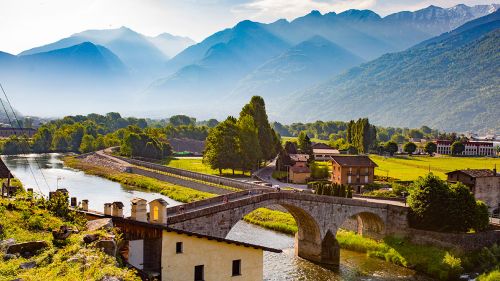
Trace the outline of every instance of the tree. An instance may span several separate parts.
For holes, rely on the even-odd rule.
[[[478,231],[484,230],[484,226],[488,224],[488,217],[487,210],[485,212],[481,202],[476,202],[473,195],[466,186],[461,183],[453,184],[449,184],[431,173],[424,178],[421,177],[413,183],[410,189],[410,194],[407,201],[410,208],[409,218],[411,226],[424,229],[439,231],[455,231],[466,232],[472,228]]]
[[[391,141],[399,144],[405,142],[406,140],[406,139],[403,135],[399,134],[395,134],[391,137]]]
[[[424,151],[430,155],[431,156],[437,151],[437,147],[436,143],[432,142],[427,142],[424,147]]]
[[[398,151],[398,145],[397,143],[393,141],[388,141],[390,142],[385,143],[384,150],[390,154],[391,156],[395,155],[393,154]]]
[[[460,155],[465,149],[465,147],[463,143],[458,141],[456,141],[452,143],[451,147],[451,151],[452,155]]]
[[[285,151],[289,154],[296,154],[298,153],[297,148],[297,146],[295,142],[287,141],[285,143]]]
[[[86,153],[94,151],[94,142],[95,140],[93,136],[91,135],[84,135],[81,142],[79,149],[80,152],[82,153]]]
[[[203,157],[203,162],[209,165],[213,169],[218,169],[220,174],[222,174],[222,169],[232,169],[234,171],[240,162],[239,158],[238,137],[238,131],[237,122],[234,117],[228,117],[225,121],[221,122],[217,126],[210,130],[205,143],[205,149]]]
[[[84,133],[84,128],[80,123],[76,123],[71,127],[70,132],[68,138],[69,145],[69,149],[72,151],[78,151],[80,147]]]
[[[64,152],[68,150],[69,146],[68,138],[64,131],[60,130],[58,130],[54,135],[52,142],[52,149],[55,151],[60,152]]]
[[[262,160],[268,160],[272,159],[276,157],[279,151],[276,151],[277,146],[277,142],[279,142],[279,139],[269,123],[264,101],[262,97],[258,96],[253,96],[248,104],[243,107],[240,113],[240,118],[243,116],[248,115],[252,117],[258,134],[259,142],[262,158]]]
[[[47,127],[43,126],[44,127],[41,127],[33,137],[33,144],[32,146],[34,151],[39,153],[42,152],[49,152],[51,148],[52,144],[52,133]]]
[[[214,119],[210,119],[207,121],[207,125],[209,128],[213,128],[214,127],[218,124],[219,124],[218,120]]]
[[[417,147],[415,143],[411,142],[406,142],[408,143],[405,143],[403,147],[403,151],[411,155],[416,151]]]
[[[23,153],[23,148],[21,143],[21,139],[14,135],[8,138],[3,145],[2,153],[6,155],[13,155]]]
[[[422,139],[424,136],[423,132],[417,129],[412,129],[408,132],[408,136],[411,138]]]
[[[238,166],[244,171],[252,170],[259,165],[258,162],[262,157],[262,153],[260,149],[259,142],[258,134],[253,119],[250,115],[244,115],[239,118],[237,123],[238,131],[238,150],[239,158],[240,162]]]
[[[312,145],[311,141],[309,137],[305,131],[303,131],[299,134],[297,144],[298,144],[298,148],[301,153],[310,155],[310,160],[313,160],[313,152]]]
[[[169,121],[173,126],[188,125],[195,125],[196,121],[196,119],[185,115],[175,115],[171,117],[170,117]]]

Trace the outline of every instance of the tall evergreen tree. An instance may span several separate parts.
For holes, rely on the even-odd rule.
[[[238,152],[240,161],[239,166],[243,171],[251,170],[258,167],[258,163],[262,157],[262,153],[260,148],[258,135],[257,131],[258,131],[254,123],[252,116],[248,115],[241,115],[237,123],[238,129]]]
[[[234,171],[240,162],[239,157],[238,139],[239,135],[238,131],[237,122],[234,117],[228,117],[226,120],[220,123],[215,127],[211,129],[205,143],[205,151],[203,157],[203,162],[209,165],[213,169],[218,169],[221,174],[223,169],[232,169]]]

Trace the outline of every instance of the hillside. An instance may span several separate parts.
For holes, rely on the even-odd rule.
[[[490,17],[491,21],[477,25],[473,23],[449,34],[431,41],[425,45],[420,45],[402,52],[385,55],[373,61],[354,68],[316,87],[299,94],[282,112],[282,116],[293,116],[299,120],[336,119],[348,120],[362,116],[368,116],[374,123],[382,125],[417,127],[423,124],[439,129],[465,131],[489,128],[500,130],[498,109],[500,105],[498,94],[500,90],[500,21],[496,20],[499,11]]]
[[[286,97],[289,93],[298,90],[303,90],[314,84],[324,80],[349,68],[360,64],[363,60],[345,49],[320,36],[315,36],[310,39],[290,48],[282,54],[268,61],[241,80],[233,91],[231,97],[239,99],[248,99],[252,96],[257,95],[263,96],[268,103],[280,98]]]

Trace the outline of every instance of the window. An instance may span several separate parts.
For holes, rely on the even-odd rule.
[[[233,260],[232,265],[232,276],[237,276],[241,275],[241,260]]]
[[[153,209],[153,220],[158,220],[159,214],[159,210],[158,206],[154,206]]]
[[[183,243],[181,242],[176,242],[176,252],[177,254],[182,253],[183,253]]]
[[[204,281],[204,265],[198,265],[193,269],[195,270],[194,275],[195,273],[194,280],[195,281]]]

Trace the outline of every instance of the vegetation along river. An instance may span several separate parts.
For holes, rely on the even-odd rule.
[[[283,253],[279,254],[271,253],[265,253],[264,262],[264,280],[309,280],[313,281],[332,280],[421,280],[432,280],[410,270],[378,259],[368,258],[366,254],[343,250],[341,252],[341,265],[338,272],[332,272],[305,260],[295,257],[293,247],[294,241],[293,237],[258,227],[241,221],[232,230],[228,235],[229,239],[238,240],[276,248],[283,249]],[[130,214],[129,202],[131,198],[138,197],[143,198],[149,201],[160,197],[164,199],[171,205],[181,204],[163,195],[125,186],[118,183],[84,173],[64,166],[60,154],[29,154],[31,155],[2,156],[3,160],[15,176],[22,181],[25,187],[31,187],[36,192],[41,192],[46,195],[50,191],[45,182],[46,180],[52,191],[57,187],[68,189],[70,196],[76,196],[80,202],[83,198],[89,200],[89,208],[103,212],[103,204],[107,202],[122,201],[126,206],[124,211],[125,215]]]

